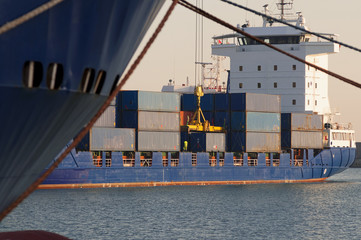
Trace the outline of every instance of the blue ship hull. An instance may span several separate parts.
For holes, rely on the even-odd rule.
[[[8,206],[37,179],[42,171],[61,150],[82,128],[95,114],[106,99],[115,83],[122,74],[165,0],[135,0],[129,1],[103,0],[78,0],[76,1],[65,1],[11,30],[0,35],[0,111],[2,115],[0,123],[0,144],[2,153],[0,157],[0,213]],[[0,2],[0,25],[15,19],[47,2],[46,0],[17,1],[7,0]],[[92,69],[96,74],[102,71],[105,80],[96,88],[95,80],[88,90],[83,91],[81,87],[85,69]],[[48,81],[49,69],[54,62],[63,68],[62,80],[57,79],[59,86],[55,89],[50,87]],[[24,79],[25,67],[28,62],[37,62],[33,86],[27,85]]]
[[[224,163],[220,165],[219,153],[217,156],[214,166],[210,166],[209,153],[197,153],[197,166],[192,166],[192,154],[185,152],[179,153],[179,166],[172,166],[168,157],[168,166],[163,166],[164,160],[161,153],[153,153],[152,166],[148,167],[141,166],[140,154],[136,153],[134,167],[124,167],[121,152],[113,152],[111,166],[106,166],[105,155],[103,155],[102,166],[98,167],[93,165],[93,159],[90,152],[82,152],[76,153],[73,151],[63,162],[43,183],[39,188],[74,188],[97,187],[118,187],[141,186],[188,185],[233,184],[307,182],[322,181],[329,177],[341,172],[348,168],[353,162],[355,158],[355,148],[334,148],[330,149],[325,149],[314,157],[311,149],[308,162],[306,158],[299,160],[293,159],[292,154],[281,154],[278,165],[274,167],[275,159],[266,160],[265,154],[259,153],[256,163],[251,166],[251,162],[245,153],[242,166],[234,166],[233,153],[225,153]]]

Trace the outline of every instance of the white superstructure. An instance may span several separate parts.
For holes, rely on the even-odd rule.
[[[328,97],[328,77],[326,74],[316,70],[271,49],[237,33],[214,37],[214,43],[212,46],[212,54],[220,56],[228,56],[230,59],[230,72],[229,93],[241,93],[246,92],[272,94],[281,95],[281,104],[282,112],[312,112],[320,114],[330,114],[330,107]],[[246,24],[242,26],[242,30],[300,58],[324,68],[328,69],[328,55],[339,52],[339,45],[330,42],[320,41],[301,31],[287,26],[274,26],[265,19],[262,27],[250,27]],[[296,18],[288,21],[295,21],[298,26],[304,27],[305,21],[300,12]],[[336,37],[336,35],[328,34],[329,36]]]

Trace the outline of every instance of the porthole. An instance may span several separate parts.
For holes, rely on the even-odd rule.
[[[26,61],[23,67],[23,83],[25,87],[30,88],[35,88],[39,87],[42,80],[43,74],[43,68],[41,63],[36,61]]]
[[[59,89],[63,81],[64,72],[63,70],[63,66],[60,64],[54,63],[50,63],[47,70],[47,78],[46,82],[49,89],[54,90]]]
[[[104,83],[105,81],[106,76],[106,72],[102,70],[100,70],[97,76],[94,88],[93,93],[98,94],[100,94],[101,91]]]
[[[114,80],[113,85],[111,89],[110,94],[112,94],[112,93],[116,88],[118,84],[120,76],[119,78],[119,75],[117,75]]]
[[[94,81],[95,75],[95,70],[91,68],[86,68],[83,73],[80,89],[81,92],[88,93],[90,92]]]

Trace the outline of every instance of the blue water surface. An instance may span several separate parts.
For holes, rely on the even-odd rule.
[[[331,178],[324,183],[292,184],[269,184],[226,186],[191,186],[132,188],[92,189],[37,190],[16,209],[0,223],[0,231],[26,230],[35,229],[55,232],[73,239],[361,239],[361,169],[349,169],[344,172]]]

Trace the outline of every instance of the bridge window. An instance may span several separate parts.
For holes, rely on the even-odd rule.
[[[261,37],[259,36],[257,37],[267,43],[274,44],[296,44],[300,43],[300,36],[283,36]],[[252,39],[248,38],[239,38],[239,41],[238,41],[240,45],[258,45],[261,44]]]

